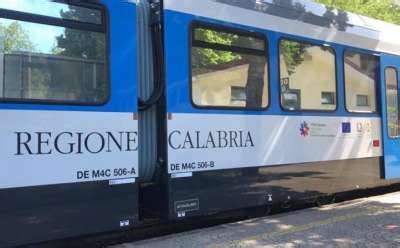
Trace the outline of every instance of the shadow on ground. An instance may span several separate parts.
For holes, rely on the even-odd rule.
[[[154,239],[116,246],[112,248],[145,247],[272,247],[400,247],[400,192],[386,195],[354,200],[353,201],[330,205],[320,208],[315,208],[280,214],[273,216],[253,219],[231,224],[227,224],[210,228],[177,234]]]

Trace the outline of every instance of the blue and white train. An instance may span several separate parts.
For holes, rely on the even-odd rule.
[[[399,76],[400,64],[400,27],[365,17],[327,8],[309,1],[234,0],[0,0],[0,248],[97,233],[130,229],[141,226],[148,217],[157,217],[161,220],[175,220],[220,214],[228,211],[317,198],[326,195],[399,183],[400,173]]]

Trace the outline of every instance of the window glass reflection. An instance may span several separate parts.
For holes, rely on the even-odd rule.
[[[0,8],[10,10],[40,15],[63,19],[89,23],[96,24],[102,24],[102,18],[101,11],[94,9],[87,8],[79,6],[63,4],[63,3],[54,2],[47,0],[0,0]]]
[[[202,28],[196,28],[194,31],[194,39],[198,41],[203,41],[212,44],[218,44],[238,47],[258,50],[263,51],[265,50],[265,44],[264,40],[253,37],[243,35],[239,35],[234,33],[230,33],[222,31],[219,31]]]
[[[191,53],[192,87],[192,99],[195,104],[199,106],[220,107],[234,107],[254,109],[263,108],[268,105],[268,69],[266,53],[266,41],[262,39],[251,36],[239,35],[233,32],[216,30],[209,28],[195,28],[193,31],[193,41]]]
[[[107,73],[105,57],[106,53],[105,34],[62,27],[19,21],[0,18],[0,97],[4,99],[25,100],[35,100],[92,103],[102,103],[107,97]]]
[[[398,83],[398,79],[397,70],[393,68],[386,68],[385,72],[386,88],[386,94],[387,114],[388,128],[390,137],[400,137],[399,112],[399,104]]]
[[[346,51],[344,59],[345,71],[346,109],[351,112],[376,112],[376,88],[378,77],[378,60],[375,56],[358,52]]]
[[[280,45],[280,70],[281,92],[281,104],[284,109],[292,111],[299,110],[324,110],[331,111],[336,109],[336,69],[334,52],[332,48],[323,46],[316,45],[290,40],[281,40]]]

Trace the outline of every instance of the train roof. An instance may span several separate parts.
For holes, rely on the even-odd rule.
[[[400,55],[400,26],[360,15],[327,7],[321,4],[308,0],[204,0],[200,1],[196,0],[164,0],[165,8],[195,15],[261,28],[284,33],[322,40],[380,52],[383,52]]]

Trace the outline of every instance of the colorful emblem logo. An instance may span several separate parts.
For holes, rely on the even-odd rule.
[[[301,123],[300,128],[300,132],[301,136],[305,137],[309,136],[310,132],[310,129],[308,123],[304,121],[304,122]]]

